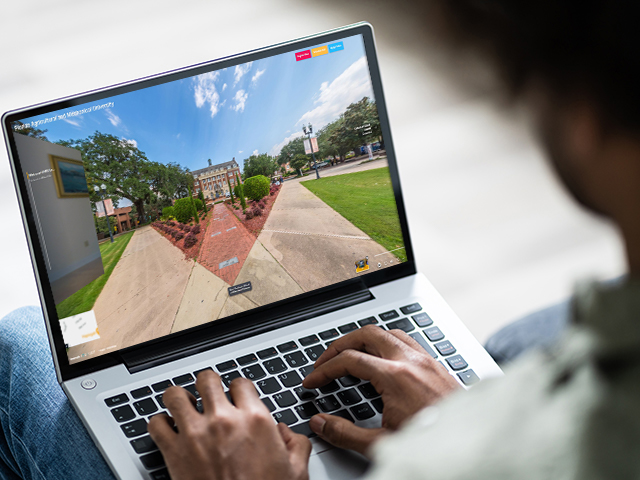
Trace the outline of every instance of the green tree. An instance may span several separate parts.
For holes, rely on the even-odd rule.
[[[246,210],[246,202],[244,190],[244,185],[241,183],[240,178],[237,172],[236,173],[236,181],[237,183],[236,188],[238,189],[238,193],[237,195],[240,200],[240,202],[243,212]]]
[[[304,154],[296,154],[290,162],[291,167],[295,169],[296,171],[300,172],[300,171],[304,166],[308,164],[310,160],[308,156]]]
[[[343,162],[347,153],[356,147],[360,145],[361,141],[356,131],[351,129],[347,125],[342,114],[337,120],[326,126],[326,140],[334,147],[337,154]]]
[[[48,131],[35,128],[30,125],[26,126],[22,121],[16,121],[12,123],[14,130],[15,134],[16,133],[46,141],[48,141],[47,137],[44,134]]]
[[[190,185],[188,188],[188,192],[191,205],[192,213],[192,215],[197,225],[199,222],[199,218],[198,211],[193,194],[192,196]]]
[[[206,213],[207,209],[206,202],[203,191],[201,190],[199,190],[198,194],[198,198],[199,198],[203,205],[203,209]]]
[[[305,154],[304,143],[303,144],[304,138],[302,137],[297,137],[290,141],[284,146],[282,148],[277,158],[277,163],[280,165],[284,165],[292,160],[296,155],[301,154]]]
[[[381,139],[381,128],[376,104],[367,97],[363,97],[360,101],[350,104],[347,108],[343,116],[345,125],[348,130],[354,132],[360,140],[360,144],[371,143]]]
[[[230,196],[230,200],[233,205],[235,202],[233,190],[231,187],[230,181],[227,175],[227,179]]]
[[[244,160],[243,175],[245,179],[259,175],[262,175],[269,178],[272,176],[278,165],[274,157],[269,156],[267,153],[252,156]]]
[[[170,217],[174,216],[174,207],[172,206],[168,207],[164,207],[162,211],[162,218],[167,219]]]
[[[176,200],[173,207],[174,211],[174,216],[178,222],[183,223],[188,223],[194,215],[194,207],[191,198],[182,198]]]

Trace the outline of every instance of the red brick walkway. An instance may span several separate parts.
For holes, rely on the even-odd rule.
[[[198,260],[203,266],[230,285],[233,285],[255,241],[255,237],[250,233],[223,203],[214,205],[212,217],[206,232]]]

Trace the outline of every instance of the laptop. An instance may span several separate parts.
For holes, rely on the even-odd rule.
[[[406,331],[465,388],[502,372],[425,277],[416,270],[371,25],[362,23],[9,112],[3,116],[2,123],[49,336],[58,380],[116,477],[124,479],[169,479],[163,458],[146,431],[149,417],[166,410],[161,395],[171,385],[181,385],[199,398],[194,382],[198,372],[210,368],[220,374],[226,390],[237,376],[251,379],[273,418],[310,437],[313,447],[310,468],[311,479],[355,478],[368,467],[364,457],[334,448],[313,435],[307,422],[318,411],[339,415],[365,427],[380,426],[383,403],[371,384],[349,376],[316,390],[302,389],[301,382],[330,342],[368,324]]]

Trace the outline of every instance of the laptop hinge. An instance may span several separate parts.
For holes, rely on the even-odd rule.
[[[243,328],[229,327],[226,332],[217,330],[208,337],[203,338],[202,332],[198,332],[198,340],[188,336],[178,341],[149,348],[145,348],[143,352],[130,352],[122,355],[122,359],[131,374],[199,353],[266,332],[336,311],[374,299],[373,295],[368,288],[362,287],[348,293],[294,311],[277,317],[269,318],[268,311],[260,314],[261,321],[259,325],[252,324]]]

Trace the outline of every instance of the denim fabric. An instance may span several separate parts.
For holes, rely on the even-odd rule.
[[[113,475],[79,419],[57,381],[43,318],[39,307],[25,307],[11,313],[0,321],[0,478],[9,480],[20,479],[84,480],[89,479],[114,479]]]

